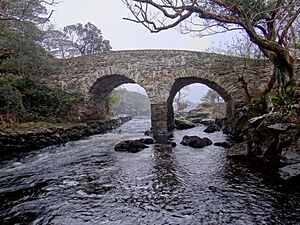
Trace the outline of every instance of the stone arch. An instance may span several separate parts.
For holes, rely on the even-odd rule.
[[[172,101],[177,91],[184,86],[194,83],[202,83],[215,90],[219,93],[228,104],[227,109],[227,115],[230,115],[230,110],[244,102],[249,101],[238,79],[239,72],[242,68],[251,95],[254,96],[260,93],[268,82],[273,66],[263,61],[248,68],[244,68],[244,59],[228,56],[202,52],[187,51],[179,50],[126,50],[124,51],[113,51],[101,54],[88,55],[66,59],[53,59],[54,71],[44,81],[71,93],[80,93],[83,97],[85,101],[77,105],[74,110],[74,115],[79,118],[94,119],[101,119],[101,114],[104,115],[107,109],[106,98],[112,89],[124,83],[137,83],[146,90],[149,99],[151,103],[151,117],[153,130],[158,136],[169,134],[168,125],[173,117]]]
[[[174,130],[174,116],[173,101],[177,92],[182,88],[191,84],[198,83],[199,83],[203,84],[216,91],[223,99],[226,103],[226,116],[230,116],[230,115],[232,111],[232,98],[230,94],[221,86],[215,82],[204,78],[197,77],[191,76],[193,77],[182,77],[175,79],[175,81],[171,87],[169,95],[167,102],[167,124],[169,132]]]
[[[113,90],[114,89],[119,86],[123,84],[133,83],[138,84],[137,82],[130,78],[124,75],[114,74],[108,74],[110,75],[105,75],[98,78],[96,80],[90,88],[88,93],[89,99],[89,114],[93,117],[97,118],[101,118],[102,116],[100,115],[107,115],[109,111],[108,97]]]

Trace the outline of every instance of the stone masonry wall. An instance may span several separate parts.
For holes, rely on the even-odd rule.
[[[164,136],[168,136],[169,129],[172,125],[174,115],[172,105],[173,99],[177,91],[184,86],[194,83],[200,83],[204,84],[218,92],[221,97],[226,101],[228,114],[232,113],[235,107],[241,103],[247,101],[247,96],[238,77],[243,77],[248,85],[248,90],[251,96],[255,96],[263,91],[272,73],[272,65],[266,61],[260,61],[248,60],[247,67],[244,59],[235,57],[216,54],[199,52],[175,50],[135,50],[133,51],[116,51],[67,59],[53,59],[54,72],[48,76],[46,82],[51,85],[58,87],[69,92],[81,93],[85,97],[85,102],[83,106],[79,107],[81,113],[78,117],[86,120],[99,118],[107,114],[108,107],[107,98],[113,89],[124,83],[136,83],[143,87],[147,93],[150,100],[152,112],[152,130],[157,140]],[[299,63],[296,69],[299,77]]]
[[[233,101],[243,101],[246,97],[243,89],[238,81],[238,77],[243,73],[246,81],[249,83],[250,94],[256,94],[261,91],[269,78],[271,66],[263,62],[259,65],[254,65],[250,68],[242,69],[244,65],[244,61],[239,58],[207,53],[187,51],[167,50],[137,50],[133,51],[115,51],[101,54],[85,56],[61,60],[54,60],[55,73],[51,75],[49,81],[54,85],[70,92],[81,92],[88,100],[91,96],[91,88],[99,78],[107,76],[120,75],[134,81],[145,89],[152,103],[157,103],[166,102],[169,96],[171,88],[178,78],[192,77],[201,78],[203,84],[210,86],[214,83],[214,88],[218,93],[218,87],[222,88]]]

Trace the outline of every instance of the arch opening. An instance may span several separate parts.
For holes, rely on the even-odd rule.
[[[133,80],[123,75],[113,74],[115,75],[107,75],[97,79],[95,83],[92,86],[89,92],[90,99],[89,101],[92,106],[92,113],[99,118],[101,118],[118,114],[125,114],[133,116],[142,115],[142,110],[144,110],[146,115],[147,108],[149,108],[148,112],[150,112],[150,103],[146,91],[138,84]],[[141,110],[138,110],[138,107],[141,107]]]
[[[175,127],[174,121],[175,119],[175,112],[174,107],[176,110],[176,105],[175,107],[173,106],[177,104],[175,103],[174,105],[174,100],[176,101],[178,97],[178,93],[180,93],[180,90],[184,90],[184,87],[188,87],[189,85],[196,84],[202,84],[207,86],[206,90],[205,92],[201,91],[200,89],[199,92],[199,106],[201,106],[201,97],[202,97],[204,93],[209,90],[211,90],[217,93],[220,97],[219,103],[220,107],[222,104],[226,105],[222,108],[225,108],[225,117],[227,117],[231,115],[232,109],[231,97],[224,88],[212,81],[206,79],[195,77],[183,77],[185,78],[180,78],[176,79],[171,88],[169,96],[167,102],[167,117],[168,129],[169,131],[173,131]],[[208,115],[211,117],[212,115],[213,114]]]
[[[144,88],[137,84],[123,84],[114,89],[108,97],[109,105],[114,114],[122,115],[123,114],[130,115],[133,117],[137,116],[144,117],[149,117],[151,116],[151,112],[150,101],[146,92]]]

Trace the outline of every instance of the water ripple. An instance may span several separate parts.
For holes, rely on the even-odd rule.
[[[0,163],[0,224],[49,224],[53,225],[74,224],[103,224],[110,225],[154,224],[158,225],[163,224],[214,224],[300,224],[300,190],[297,185],[287,186],[278,179],[275,167],[259,162],[245,162],[231,161],[226,158],[226,149],[214,146],[196,149],[180,145],[181,138],[185,135],[198,135],[202,137],[209,136],[202,131],[205,127],[201,126],[185,131],[176,131],[174,137],[177,147],[172,149],[161,145],[155,145],[141,152],[133,154],[114,151],[114,145],[121,140],[144,137],[143,132],[150,128],[150,119],[138,118],[107,134],[93,136],[81,141],[71,142],[64,145],[51,147],[22,155],[18,158]],[[216,132],[208,137],[214,142],[226,140],[226,136],[220,132]]]

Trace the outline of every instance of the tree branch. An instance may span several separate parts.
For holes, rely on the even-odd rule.
[[[288,32],[292,25],[299,15],[300,13],[300,7],[296,12],[293,17],[290,18],[290,19],[287,23],[285,27],[285,29],[284,29],[279,37],[278,43],[281,44],[283,43],[284,39],[286,36]]]

